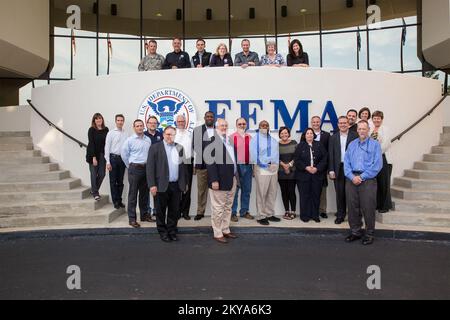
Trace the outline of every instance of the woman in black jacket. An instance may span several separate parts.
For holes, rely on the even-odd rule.
[[[309,128],[303,133],[302,140],[296,149],[294,156],[296,171],[296,178],[300,196],[300,219],[304,222],[308,222],[312,220],[320,224],[319,212],[320,198],[323,184],[324,174],[327,168],[327,152],[323,146],[318,142],[314,140],[316,136],[312,128]]]
[[[309,58],[307,53],[303,51],[303,47],[299,40],[295,39],[290,43],[289,49],[289,53],[287,56],[287,66],[292,67],[302,67],[304,68],[309,67]]]
[[[210,67],[226,67],[233,66],[233,61],[231,56],[226,45],[222,43],[220,44],[219,44],[216,50],[216,53],[212,55],[210,63]]]
[[[91,193],[95,200],[99,201],[101,198],[99,192],[102,183],[105,177],[106,171],[106,161],[104,156],[104,152],[106,137],[109,130],[105,125],[103,116],[99,113],[95,113],[92,119],[91,126],[88,131],[88,138],[89,140],[87,149],[86,160],[89,164],[91,184]]]

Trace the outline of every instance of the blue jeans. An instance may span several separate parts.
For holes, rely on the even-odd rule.
[[[249,210],[250,197],[252,186],[252,178],[253,172],[252,165],[239,164],[238,169],[240,181],[240,186],[238,186],[236,192],[232,208],[232,215],[237,216],[237,211],[239,196],[239,189],[241,192],[241,201],[240,216],[243,217]]]

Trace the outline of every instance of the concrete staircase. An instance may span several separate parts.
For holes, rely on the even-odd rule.
[[[392,196],[395,203],[395,210],[385,214],[378,214],[377,219],[380,223],[438,227],[450,227],[450,127],[444,127],[443,135],[441,133],[440,145],[432,147],[431,153],[424,155],[423,161],[415,162],[413,170],[405,170],[404,176],[399,178],[395,178],[391,190]]]
[[[51,226],[95,224],[108,224],[125,212],[123,209],[115,210],[109,202],[109,196],[102,196],[101,201],[96,202],[90,194],[90,188],[82,186],[80,179],[72,178],[69,171],[61,170],[57,163],[51,163],[48,157],[42,156],[40,150],[34,150],[32,139],[29,132],[0,132],[0,228],[40,227]]]

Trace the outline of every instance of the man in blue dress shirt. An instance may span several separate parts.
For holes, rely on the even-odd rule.
[[[353,242],[362,238],[363,234],[362,225],[362,216],[364,219],[366,228],[364,237],[362,243],[365,245],[373,244],[375,227],[375,214],[377,202],[377,182],[376,178],[382,167],[382,156],[381,147],[379,143],[369,137],[369,125],[367,121],[361,120],[358,124],[357,132],[358,130],[359,139],[354,140],[348,147],[344,161],[344,171],[347,179],[346,184],[346,194],[348,209],[349,223],[351,230],[351,234],[346,238],[346,242]]]
[[[139,195],[140,221],[155,222],[148,212],[148,208],[149,190],[147,185],[146,172],[146,167],[148,154],[151,144],[151,139],[144,135],[144,122],[141,120],[136,120],[133,125],[135,134],[127,139],[122,147],[121,156],[123,161],[128,169],[129,190],[128,199],[128,207],[127,205],[130,226],[137,228],[141,226],[137,223],[136,210],[138,193]]]

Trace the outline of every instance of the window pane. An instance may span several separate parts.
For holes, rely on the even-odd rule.
[[[140,59],[140,38],[136,37],[133,39],[128,40],[118,39],[110,39],[111,49],[109,74],[118,73],[133,72],[137,72]],[[99,39],[99,75],[108,74],[108,39]],[[106,34],[101,34],[100,37],[106,37]]]
[[[275,35],[275,25],[274,6],[275,2],[272,0],[248,0],[244,1],[240,0],[231,0],[231,35],[235,37],[238,36],[261,35]],[[251,19],[250,15],[251,13],[255,15]]]
[[[73,59],[74,63],[74,78],[76,79],[88,76],[96,76],[96,40],[92,39],[76,38],[76,53]]]
[[[144,35],[150,38],[156,37],[156,38],[160,37],[171,38],[175,36],[182,37],[183,33],[182,10],[183,5],[181,0],[166,0],[162,1],[143,1],[143,30]]]
[[[186,13],[185,17],[186,33],[186,38],[213,37],[228,37],[228,1],[193,0],[185,0]],[[207,9],[211,9],[211,20],[207,20]]]
[[[422,66],[421,62],[418,57],[417,52],[417,27],[408,27],[407,29],[406,42],[404,48],[404,70],[421,70]]]
[[[381,17],[381,27],[398,26],[403,24],[401,17],[417,16],[417,0],[400,0],[396,1],[390,0],[377,0],[376,5],[380,7]],[[375,26],[370,26],[371,29]]]
[[[277,12],[278,34],[285,35],[290,33],[311,32],[319,32],[319,1],[303,0],[279,0],[277,3]],[[283,18],[284,13],[288,14]]]
[[[53,68],[51,72],[51,78],[70,78],[70,72],[71,50],[71,39],[67,37],[54,37],[54,63]],[[60,28],[55,28],[56,30]]]
[[[112,34],[121,34],[122,37],[133,36],[140,36],[140,0],[101,0],[99,10],[100,14],[99,19],[99,32],[108,32]],[[115,5],[117,15],[113,16],[112,13],[112,5]]]
[[[322,27],[324,31],[343,29],[347,28],[356,29],[357,26],[366,26],[366,0],[353,0],[353,7],[347,9],[346,1],[322,1]]]
[[[66,12],[68,7],[72,5],[78,5],[81,10],[81,30],[96,32],[96,23],[97,19],[94,13],[94,5],[96,2],[96,0],[55,0],[51,2],[55,3],[51,9],[51,15],[53,23],[54,30],[54,34],[63,35],[70,35],[70,31],[67,27],[67,20],[71,15]]]
[[[373,30],[371,31],[369,36],[370,46],[370,59],[371,69],[375,70],[394,71],[401,71],[400,54],[401,37],[402,29],[400,28],[393,28],[395,29]]]

